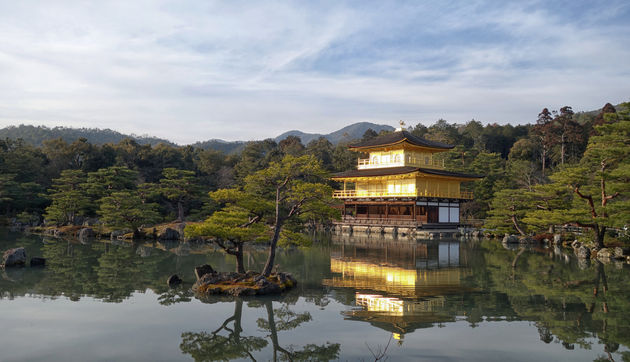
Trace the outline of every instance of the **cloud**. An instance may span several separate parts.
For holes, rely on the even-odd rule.
[[[73,2],[4,2],[0,7],[0,126],[22,122],[38,124],[113,128],[121,131],[155,135],[185,144],[210,138],[257,139],[274,136],[291,128],[314,132],[330,132],[352,122],[366,120],[393,124],[398,120],[433,122],[439,118],[461,122],[474,118],[483,122],[520,123],[532,121],[541,109],[571,105],[577,110],[591,110],[609,102],[628,101],[629,51],[624,45],[630,33],[626,20],[630,7],[621,1],[601,5],[576,2],[557,8],[546,2],[509,3],[483,2],[304,2],[226,2],[117,1],[77,3]]]

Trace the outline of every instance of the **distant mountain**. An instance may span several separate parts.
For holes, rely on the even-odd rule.
[[[387,125],[380,125],[368,122],[360,122],[352,124],[341,129],[328,134],[319,134],[307,133],[296,130],[286,132],[275,138],[275,141],[278,142],[290,136],[295,136],[299,137],[304,145],[307,145],[310,141],[318,139],[320,137],[324,137],[329,140],[333,145],[343,141],[349,141],[362,138],[363,134],[370,128],[378,133],[382,130],[389,131],[393,131],[395,128]]]
[[[66,142],[71,143],[81,138],[86,138],[89,143],[96,144],[100,144],[111,143],[116,144],[126,138],[131,138],[140,144],[145,144],[156,145],[162,143],[174,146],[177,146],[168,140],[155,137],[146,136],[128,135],[109,129],[85,128],[77,128],[57,127],[51,128],[44,126],[21,125],[17,126],[10,126],[0,129],[0,139],[8,138],[13,139],[21,138],[27,143],[36,146],[41,146],[44,140],[63,138]]]
[[[227,141],[219,139],[212,139],[206,141],[193,143],[192,146],[203,149],[210,149],[220,151],[227,154],[240,152],[247,143],[243,141]]]
[[[45,140],[61,138],[70,144],[80,138],[85,138],[92,144],[118,143],[124,139],[131,138],[140,144],[156,145],[161,143],[174,146],[178,145],[168,140],[155,137],[124,134],[110,129],[55,127],[51,128],[44,126],[20,125],[18,126],[10,126],[0,129],[0,139],[8,138],[13,139],[22,138],[26,143],[36,146],[41,146]],[[344,141],[350,141],[361,138],[365,132],[370,128],[377,132],[382,130],[391,131],[394,127],[366,122],[359,122],[328,134],[317,134],[301,132],[297,130],[286,132],[275,138],[276,143],[291,135],[298,136],[304,145],[323,136],[334,144]],[[199,148],[216,150],[226,153],[239,153],[248,142],[242,141],[226,141],[219,139],[211,139],[206,141],[198,142],[191,145]]]

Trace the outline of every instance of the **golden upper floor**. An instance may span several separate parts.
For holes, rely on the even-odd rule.
[[[482,177],[444,170],[444,161],[433,158],[436,153],[447,151],[455,146],[423,139],[403,130],[398,130],[392,133],[378,136],[372,139],[349,146],[353,150],[368,154],[369,158],[359,159],[357,169],[335,174],[332,178],[343,183],[343,190],[334,191],[333,197],[342,199],[355,198],[412,197],[428,197],[462,199],[472,199],[472,193],[461,190],[460,183]]]
[[[358,169],[386,168],[390,167],[409,166],[428,168],[444,169],[444,161],[434,159],[434,154],[440,152],[446,151],[454,147],[454,146],[421,138],[401,129],[389,134],[379,136],[372,139],[348,146],[353,150],[369,154],[368,158],[358,160]]]
[[[369,158],[363,159],[358,159],[358,169],[386,168],[404,166],[411,166],[427,168],[444,169],[444,160],[437,160],[433,158],[433,152],[413,150],[398,149],[400,150],[384,151],[374,151],[369,153]]]

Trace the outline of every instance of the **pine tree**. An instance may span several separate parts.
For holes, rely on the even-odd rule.
[[[86,174],[80,170],[63,170],[59,178],[53,180],[52,188],[48,190],[52,203],[46,210],[45,217],[47,221],[56,223],[57,225],[70,224],[74,224],[79,216],[85,215],[86,211],[91,204],[89,197],[86,196],[85,189]]]
[[[151,203],[146,203],[139,195],[137,191],[131,190],[114,192],[110,195],[105,197],[100,200],[100,208],[98,211],[102,221],[107,225],[117,227],[127,227],[132,229],[135,238],[140,237],[140,232],[139,227],[146,223],[154,223],[159,221],[160,216],[157,210],[157,204]]]
[[[165,168],[163,171],[163,177],[156,186],[156,191],[172,203],[177,209],[177,221],[183,221],[185,208],[189,202],[200,196],[201,190],[194,172],[185,170],[180,170],[173,168]]]
[[[565,209],[557,210],[546,217],[562,222],[592,229],[595,233],[596,245],[603,248],[606,229],[612,227],[621,227],[627,224],[630,219],[630,156],[630,102],[622,105],[624,109],[616,115],[616,121],[595,127],[597,135],[591,137],[586,150],[579,164],[564,169],[554,174],[550,177],[555,187],[561,190],[570,190],[572,197]]]

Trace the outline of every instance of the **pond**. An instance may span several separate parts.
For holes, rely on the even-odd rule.
[[[46,257],[47,267],[0,270],[0,361],[96,361],[129,360],[139,361],[216,360],[386,360],[394,361],[441,360],[445,361],[568,360],[630,360],[630,266],[620,263],[581,262],[557,249],[508,250],[495,240],[455,240],[417,241],[318,235],[312,248],[281,251],[277,259],[280,269],[292,273],[299,281],[298,287],[282,296],[244,299],[221,297],[198,300],[190,291],[195,266],[207,263],[219,270],[234,270],[234,261],[210,245],[97,241],[86,243],[45,238],[0,230],[0,250],[24,245],[28,255]],[[245,257],[246,268],[259,269],[265,261],[265,250],[250,250]],[[170,274],[178,274],[184,281],[182,288],[170,289],[165,283]]]

